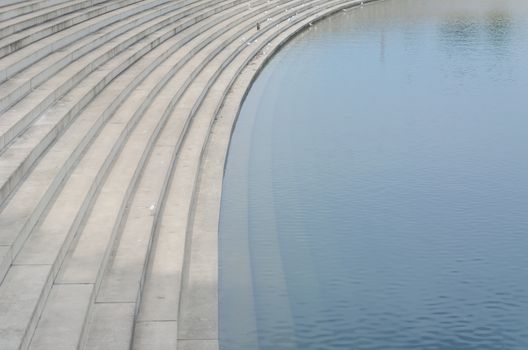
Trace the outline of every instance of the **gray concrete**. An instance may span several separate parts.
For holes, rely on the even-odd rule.
[[[77,347],[84,324],[89,304],[91,294],[93,290],[93,285],[87,284],[72,284],[68,285],[54,285],[51,292],[36,329],[29,348],[32,349],[49,349],[53,348],[58,350],[67,349],[73,349]],[[63,322],[66,318],[69,322]]]
[[[134,303],[95,303],[92,307],[92,311],[91,316],[86,325],[86,333],[84,339],[82,339],[81,348],[92,350],[129,350],[133,332],[131,319],[133,320],[135,307]]]
[[[140,322],[136,323],[134,335],[133,350],[140,349],[176,349],[178,345],[177,332],[177,321],[155,321],[151,322]]]
[[[230,138],[242,100],[254,77],[277,48],[306,25],[339,10],[361,3],[356,0],[192,0],[188,1],[160,0],[81,1],[34,0],[20,4],[8,3],[0,11],[0,349],[218,349],[218,224],[224,164]]]

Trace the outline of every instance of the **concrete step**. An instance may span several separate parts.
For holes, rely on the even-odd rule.
[[[32,1],[30,0],[13,1],[9,0],[0,0],[0,9],[2,9],[2,10],[11,8],[11,7],[20,5],[22,3],[29,3]]]
[[[116,256],[119,260],[116,267],[112,265],[111,273],[119,274],[121,267],[130,266],[130,259],[137,261],[133,264],[137,267],[131,270],[122,271],[121,278],[107,278],[111,282],[111,286],[105,286],[104,281],[101,289],[103,296],[97,301],[101,303],[108,302],[117,302],[118,298],[132,298],[134,295],[127,292],[123,294],[123,290],[136,289],[140,282],[140,274],[141,266],[145,263],[141,261],[141,257],[137,258],[139,245],[133,247],[134,254],[119,253],[119,248]],[[129,237],[125,240],[131,244],[140,244],[144,251],[148,246],[145,241],[149,235],[148,230],[149,226],[152,227],[153,223],[150,223],[138,233],[137,230],[137,223],[133,225],[133,229],[125,229],[123,234],[127,233],[133,237],[133,239]],[[142,216],[140,211],[134,218],[140,218],[141,221],[149,219]],[[168,127],[169,132],[167,132],[168,137],[173,138],[172,128]],[[144,237],[138,242],[138,234]],[[193,91],[194,95],[199,95],[199,91]],[[120,241],[120,248],[123,241],[123,236]],[[137,206],[131,205],[132,211]],[[123,284],[127,284],[127,288],[124,288]],[[127,251],[127,248],[123,248],[122,251]],[[118,281],[117,284],[112,281]],[[254,23],[251,24],[252,29]],[[152,175],[147,178],[152,178]],[[127,302],[123,299],[122,302]],[[158,171],[152,173],[158,173]]]
[[[88,323],[89,327],[93,331],[89,333],[84,341],[81,345],[80,349],[93,350],[129,350],[133,331],[131,323],[125,321],[134,316],[135,308],[135,303],[97,303],[93,305],[93,311],[90,319]]]
[[[165,122],[161,121],[156,125],[151,124],[152,117],[147,120],[142,120],[123,151],[104,186],[97,202],[102,205],[113,197],[125,197],[129,183],[133,183],[138,180],[130,180],[139,172],[129,165],[138,163],[140,169],[145,160],[137,161],[141,154],[136,149],[147,150],[152,148],[153,137],[149,135],[158,135]],[[109,208],[105,206],[105,210],[100,210],[97,203],[84,229],[91,235],[88,237],[82,233],[78,243],[68,259],[63,265],[62,272],[56,281],[68,283],[94,281],[96,273],[100,268],[105,245],[101,245],[94,251],[92,234],[98,234],[96,241],[108,242],[108,238],[111,234],[113,225],[108,223],[105,230],[98,228],[96,233],[91,231],[92,223],[94,230],[97,225],[98,219],[92,220],[92,215],[96,218],[109,213]],[[174,69],[172,65],[164,67],[167,71],[164,76],[171,79],[161,92],[156,88],[155,100],[149,102],[150,106],[144,113],[153,116],[162,116],[164,107],[170,99],[172,93],[178,89],[189,73],[185,70]],[[203,46],[215,33],[216,28],[212,28],[211,32],[206,32],[193,40],[196,47]],[[185,56],[175,55],[171,62],[186,63],[194,54],[189,47]],[[118,206],[113,209],[120,214],[114,216],[114,220],[122,216],[122,209]],[[143,144],[132,143],[133,140],[143,138]],[[145,134],[151,137],[147,147]],[[177,131],[167,126],[163,126],[172,130],[173,138]],[[81,270],[90,272],[83,276]],[[86,260],[81,257],[87,258],[88,254],[91,258]],[[144,110],[144,106],[137,109]],[[156,126],[156,131],[151,130]],[[160,84],[166,84],[162,80]],[[130,146],[133,150],[127,150]],[[88,260],[92,261],[87,265]]]
[[[0,0],[0,8],[3,8],[11,6],[14,4],[16,5],[16,4],[25,2],[29,2],[29,0],[24,0],[20,1],[16,0]]]
[[[81,38],[59,50],[56,50],[13,76],[7,81],[0,85],[0,91],[1,101],[5,101],[11,94],[18,90],[23,89],[24,91],[18,93],[23,97],[32,89],[36,88],[44,81],[78,58],[86,54],[99,47],[105,43],[140,25],[163,15],[169,15],[171,11],[182,6],[181,4],[174,4],[169,2],[171,0],[143,3],[132,9],[127,8],[125,13],[126,17],[117,16],[116,10],[112,15],[114,22],[106,23],[103,19],[107,16],[102,16],[86,22],[95,30],[102,25],[104,26],[95,32],[89,32]],[[5,109],[19,100],[4,102],[0,104]]]
[[[160,152],[164,151],[172,157],[170,164],[164,161],[164,166],[168,167],[175,162],[175,156],[179,150],[179,146],[182,141],[182,136],[175,139],[175,135],[185,135],[188,125],[192,123],[196,99],[200,100],[203,95],[203,87],[208,84],[210,76],[214,70],[209,67],[211,62],[219,53],[225,54],[226,44],[240,38],[240,33],[254,28],[255,19],[251,17],[244,22],[243,30],[234,27],[216,40],[221,44],[216,49],[200,52],[193,58],[193,62],[204,62],[195,67],[189,74],[187,81],[183,86],[185,90],[176,94],[174,98],[178,98],[174,111],[169,110],[165,112],[178,116],[170,119],[164,128],[159,141]],[[150,170],[148,166],[144,171],[150,173],[148,177],[145,172],[141,181],[150,183],[150,185],[140,184],[133,201],[139,201],[142,205],[130,205],[130,211],[127,218],[141,218],[142,221],[148,220],[148,225],[137,233],[138,224],[131,224],[129,229],[125,226],[123,233],[150,235],[150,230],[146,230],[146,227],[153,227],[155,218],[144,219],[147,213],[142,209],[149,204],[157,208],[163,201],[154,197],[142,198],[146,195],[153,196],[163,194],[165,190],[155,191],[150,190],[156,184],[167,183],[167,174],[172,174],[172,170],[168,168],[164,172],[157,168]],[[142,273],[144,262],[136,261],[136,271],[126,271],[134,276],[129,278],[131,285],[126,287],[113,285],[118,279],[106,276],[103,280],[112,286],[102,285],[97,298],[102,302],[115,302],[114,298],[134,298],[134,286],[139,285]],[[125,259],[129,258],[128,251],[122,255]],[[171,148],[166,149],[168,145],[176,148],[171,152]],[[138,240],[133,238],[128,240],[134,243]],[[134,254],[136,258],[141,258],[140,254]],[[119,271],[115,272],[110,271],[110,274],[115,273],[119,275]],[[155,177],[163,176],[161,181]],[[123,242],[122,236],[118,244]],[[131,301],[127,299],[121,301],[126,302]],[[140,190],[144,187],[148,190]],[[114,259],[119,256],[115,254]],[[129,225],[129,221],[124,225]],[[128,291],[123,294],[123,290]],[[157,167],[161,166],[155,163]],[[138,291],[136,287],[136,295]]]
[[[33,266],[15,266],[11,267],[8,273],[0,286],[0,324],[2,327],[0,340],[1,350],[17,350],[28,345],[25,335],[36,323],[37,319],[33,319],[33,324],[28,325],[28,321],[35,313],[39,313],[39,302],[41,298],[43,289],[43,285],[51,286],[52,281],[49,279],[50,265],[37,265]]]
[[[70,152],[75,146],[78,141],[74,141],[80,134],[88,132],[85,143],[88,144],[89,140],[94,134],[98,133],[105,120],[109,118],[134,86],[141,82],[141,74],[148,62],[140,62],[142,65],[131,68],[121,76],[109,87],[110,95],[104,93],[98,96],[96,101],[87,109],[83,113],[87,118],[81,116],[80,121],[71,127],[74,128],[62,137],[70,136],[70,139],[66,139],[66,143],[61,144],[65,147],[50,153],[50,159],[54,161],[57,154],[62,155],[63,153]],[[11,227],[5,231],[3,243],[7,244],[19,235],[16,230]],[[102,119],[99,123],[92,117],[101,113],[101,108],[109,105],[113,108],[105,110],[105,114]],[[155,64],[159,64],[156,59],[160,53],[152,52],[151,59]],[[119,100],[116,104],[112,94],[121,96]],[[136,81],[135,85],[128,84],[131,79]],[[127,89],[124,89],[124,95],[121,86],[129,86]],[[78,155],[85,151],[81,150],[75,153]],[[61,167],[59,162],[55,167]],[[160,52],[164,52],[162,46]],[[139,93],[145,94],[145,90]],[[46,177],[50,174],[44,174]],[[90,125],[86,122],[94,124]],[[93,125],[100,125],[95,127]],[[17,214],[15,217],[19,217]],[[114,138],[109,139],[114,140]]]
[[[192,160],[185,153],[179,157],[173,176],[179,180],[171,190],[166,191],[169,195],[165,212],[169,212],[170,223],[165,224],[165,216],[161,222],[158,240],[161,240],[160,250],[172,255],[171,259],[164,259],[152,261],[152,265],[148,275],[155,280],[148,282],[154,287],[147,291],[143,304],[147,306],[140,310],[139,318],[141,321],[154,320],[160,321],[175,320],[177,316],[177,306],[178,302],[181,269],[183,257],[183,250],[191,197],[193,192],[193,182],[196,176],[196,159]],[[253,29],[255,21],[263,21],[262,17],[254,17],[246,23],[245,31]],[[225,58],[225,54],[215,57],[216,65],[212,63],[208,64],[209,74],[211,70],[210,66],[221,66],[221,61]],[[167,271],[172,271],[174,278],[166,279]],[[283,11],[282,7],[275,12],[270,12],[270,15],[274,16]],[[149,314],[165,314],[157,319]],[[243,35],[243,31],[233,37],[240,39]],[[237,39],[233,45],[239,47],[240,43]],[[225,52],[233,50],[226,47]],[[195,123],[197,117],[193,117],[193,123]],[[194,136],[193,140],[199,139]]]
[[[162,223],[157,240],[163,244],[156,244],[153,250],[153,254],[136,323],[135,348],[140,349],[150,348],[140,344],[165,343],[173,343],[176,335],[170,333],[162,334],[151,330],[157,330],[165,321],[178,322],[183,258],[184,248],[188,248],[189,241],[185,244],[191,212],[195,182],[197,178],[203,145],[206,141],[217,110],[223,99],[229,79],[223,79],[210,86],[211,90],[193,118],[193,124],[180,153],[174,174],[174,178],[178,181],[173,183],[172,188],[167,190],[168,196],[164,217],[160,219]],[[234,43],[231,49],[224,50],[231,55],[217,57],[220,66],[236,57],[240,43]],[[200,247],[208,258],[214,257],[216,253],[216,245],[210,245],[210,249],[200,243]],[[211,312],[211,303],[205,302],[202,296],[200,308]],[[239,63],[235,63],[227,67],[226,71],[236,69],[244,60],[238,59]],[[211,289],[203,287],[197,295],[208,295]],[[181,256],[175,261],[174,253],[181,252]],[[206,334],[203,339],[216,335]],[[265,36],[260,31],[257,36]],[[211,220],[216,220],[212,215]],[[261,49],[257,48],[255,53]],[[204,317],[202,322],[208,318]]]
[[[134,329],[134,334],[132,350],[149,349],[155,350],[160,349],[182,349],[178,347],[177,330],[177,321],[146,321],[142,322],[136,323]]]
[[[39,106],[33,107],[34,102],[29,99],[24,99],[18,109],[13,109],[4,115],[5,119],[1,122],[11,122],[19,113],[26,116],[34,114],[38,119],[33,123],[29,125],[32,121],[23,119],[13,124],[1,125],[4,129],[4,138],[11,142],[0,155],[0,164],[8,164],[0,178],[0,192],[2,196],[0,203],[6,199],[53,141],[68,127],[71,121],[77,117],[78,113],[121,72],[129,66],[127,51],[120,54],[121,60],[114,60],[101,67],[85,79],[83,83],[70,91],[57,103],[47,110],[42,110]],[[48,90],[36,90],[30,95],[35,99],[40,95],[44,95],[44,100],[53,100],[57,98],[55,94],[48,95]],[[143,47],[142,42],[131,47],[130,51]],[[22,114],[29,109],[31,110],[25,114]]]
[[[63,15],[57,18],[12,34],[0,40],[0,58],[8,55],[13,52],[25,47],[41,39],[74,26],[105,14],[111,13],[117,10],[123,10],[127,6],[135,4],[142,0],[122,0],[117,2],[104,3],[97,6],[93,6],[80,12]]]
[[[15,253],[31,230],[33,226],[58,187],[62,182],[78,155],[82,153],[91,136],[97,133],[106,120],[120,104],[113,103],[113,107],[103,110],[107,103],[95,103],[83,112],[87,117],[82,117],[60,138],[56,147],[46,155],[47,160],[43,160],[38,166],[0,215],[2,244],[13,245]],[[116,91],[121,91],[121,102],[133,86],[125,89],[120,89],[118,84],[123,84],[124,77],[120,77],[115,83]],[[100,114],[104,111],[105,115],[96,127],[87,123],[94,123],[91,116]],[[83,138],[88,140],[76,147],[79,136],[89,131],[89,135]],[[188,41],[193,35],[192,33],[184,37],[183,43]],[[150,98],[156,95],[157,91],[153,91]],[[141,74],[132,73],[141,79]],[[181,42],[174,47],[181,47]],[[153,61],[154,66],[160,62]],[[187,59],[193,55],[191,51]],[[70,159],[66,160],[69,154]],[[151,53],[155,57],[156,53]],[[49,190],[45,191],[49,185]],[[139,94],[144,93],[140,90]]]
[[[0,7],[0,20],[3,21],[26,14],[32,12],[40,10],[50,6],[56,5],[62,2],[66,2],[67,0],[36,0],[31,1],[19,1],[13,4]]]
[[[78,342],[85,322],[86,314],[88,307],[88,301],[93,290],[93,285],[87,284],[74,284],[70,285],[54,285],[51,289],[51,291],[35,332],[30,344],[29,349],[35,350],[54,349],[59,350],[76,349],[79,344]]]
[[[56,99],[59,92],[47,93],[57,81],[69,79],[61,74],[44,84],[6,114],[0,122],[0,130],[3,130],[3,142],[6,143],[18,136],[15,142],[9,145],[9,149],[18,150],[13,152],[5,151],[0,156],[0,160],[10,164],[12,168],[8,170],[6,174],[0,174],[0,195],[0,203],[12,191],[44,150],[56,139],[75,117],[79,111],[87,105],[96,94],[100,91],[116,76],[151,50],[164,42],[178,32],[193,25],[197,22],[197,18],[189,18],[183,23],[176,22],[173,26],[166,28],[156,37],[151,38],[149,43],[140,42],[128,47],[109,62],[100,67],[83,80],[82,84],[70,90],[61,100],[67,102],[55,104],[49,111],[42,111],[43,107]],[[196,14],[205,18],[215,12],[216,8],[210,8]],[[27,129],[27,125],[32,122],[35,117],[40,115],[39,119]],[[23,130],[27,137],[17,135]],[[46,96],[40,99],[40,104],[37,100],[39,95]],[[68,86],[71,82],[66,81],[63,85]],[[233,1],[227,4],[237,3],[241,1]]]
[[[148,9],[170,1],[171,0],[157,0],[155,1],[141,2],[136,5],[132,5],[124,9],[114,11],[110,14],[104,14],[96,18],[89,20],[74,27],[65,29],[50,36],[42,39],[16,51],[7,56],[0,59],[0,82],[3,82],[23,70],[29,67],[43,58],[74,43],[83,38],[87,35],[95,33],[109,25],[125,19]]]
[[[62,70],[68,65],[88,54],[92,54],[94,49],[104,50],[101,46],[114,39],[116,43],[121,43],[118,38],[123,38],[124,33],[131,43],[135,42],[132,35],[128,35],[130,30],[135,30],[140,25],[163,15],[170,16],[172,10],[182,7],[164,4],[141,10],[149,3],[134,8],[134,11],[120,11],[130,15],[126,18],[118,20],[121,16],[109,16],[115,20],[96,33],[86,32],[84,36],[75,41],[72,45],[54,51],[40,60],[23,69],[0,86],[0,111],[5,111],[24,97],[33,89],[37,88],[48,79]],[[101,16],[84,24],[88,28],[97,27],[107,22]],[[19,64],[21,56],[13,54],[3,61],[4,65],[8,66],[10,61]],[[136,37],[139,39],[155,31],[152,30]],[[52,43],[57,40],[57,35],[47,40]],[[120,53],[118,49],[110,55]],[[92,68],[96,68],[98,64],[93,64]],[[82,29],[75,31],[82,33]],[[122,44],[121,48],[127,47]],[[26,51],[33,49],[29,47]]]
[[[190,118],[179,118],[177,119],[169,119],[168,123],[164,128],[165,131],[158,143],[161,142],[159,147],[160,151],[165,150],[165,152],[171,154],[170,147],[177,147],[180,141],[174,137],[175,133],[177,135],[182,133],[181,129],[185,126],[186,121]],[[153,224],[152,219],[148,218],[146,219],[141,213],[143,212],[143,208],[148,206],[148,203],[155,211],[160,202],[159,200],[154,200],[153,198],[145,199],[141,197],[144,193],[140,190],[137,190],[140,192],[136,192],[136,196],[140,196],[139,202],[144,204],[138,206],[130,205],[130,212],[127,217],[140,218],[143,220],[148,220],[151,228]],[[115,286],[111,286],[105,289],[104,282],[101,288],[102,294],[99,294],[100,301],[103,302],[119,297],[114,291],[116,290]],[[185,91],[182,97],[182,101],[176,107],[185,110],[187,102],[183,101],[185,95],[193,96],[197,96],[197,88],[186,90]],[[151,180],[164,173],[158,170],[152,171],[152,175],[150,176],[143,174],[143,178],[148,178],[150,182]],[[131,273],[134,275],[130,280],[138,282],[142,271],[136,270]],[[191,73],[188,82],[196,82],[197,78],[193,77],[198,73]],[[198,59],[198,55],[192,60],[206,62],[211,59],[206,57],[207,52],[205,52],[206,59]],[[132,225],[132,228],[128,231],[135,233],[137,225]],[[152,192],[149,186],[143,186],[140,184],[139,188],[148,187],[148,193]],[[109,283],[113,283],[113,278],[106,278]],[[184,76],[189,75],[189,71],[183,71]],[[179,99],[181,94],[179,91],[175,96]],[[165,167],[170,166],[164,162],[159,162],[160,164],[164,164]],[[202,64],[198,71],[198,72],[202,70],[204,65]],[[132,294],[126,297],[131,298],[135,296]],[[124,254],[123,257],[128,258],[128,254]],[[160,180],[156,180],[152,183],[158,183]],[[170,109],[164,114],[171,113]],[[170,108],[170,104],[174,104],[171,100],[168,108]],[[132,239],[131,242],[137,242],[137,240]],[[175,132],[173,131],[180,129],[180,132]],[[177,115],[180,113],[172,112],[172,113]],[[163,135],[167,135],[165,141]],[[128,232],[125,226],[124,232]],[[139,200],[134,197],[135,202]],[[140,264],[139,267],[140,269],[143,264]],[[123,238],[121,238],[120,243],[122,242]],[[189,84],[187,82],[184,87]],[[144,229],[142,234],[145,234]],[[222,49],[223,45],[219,48]],[[195,71],[198,69],[196,66]],[[168,150],[165,149],[169,146]],[[160,191],[162,194],[164,191]],[[128,222],[124,225],[128,225]],[[134,215],[134,213],[138,214]],[[139,208],[141,209],[134,209]]]
[[[154,92],[151,97],[146,99],[140,106],[136,106],[138,100],[131,95],[132,105],[127,105],[127,109],[136,110],[151,116],[149,119],[140,121],[138,126],[131,138],[132,140],[136,138],[143,139],[143,143],[138,145],[135,141],[131,146],[133,151],[125,151],[129,145],[125,145],[125,150],[115,166],[100,195],[103,199],[99,198],[98,201],[102,204],[112,196],[117,196],[117,189],[120,188],[120,194],[126,192],[127,184],[131,182],[134,167],[129,164],[135,164],[142,154],[136,150],[148,150],[151,146],[152,141],[150,141],[150,146],[146,146],[146,137],[155,131],[151,128],[156,127],[158,133],[162,126],[151,122],[158,120],[158,116],[163,116],[163,107],[169,99],[164,96],[170,97],[171,91],[176,91],[188,74],[186,70],[180,72],[180,68],[193,57],[195,49],[191,47],[197,47],[204,46],[210,36],[214,36],[215,27],[211,31],[205,32],[186,45],[185,52],[176,52],[168,61],[174,63],[160,66],[154,74],[163,77],[154,88],[143,83],[141,89],[147,89]],[[72,283],[72,279],[79,278],[79,271],[75,270],[69,273],[70,267],[66,268],[63,266],[64,273],[63,278]],[[90,227],[90,218],[84,228]],[[104,230],[98,229],[98,234],[106,232]],[[112,175],[115,175],[116,180],[112,183]],[[96,204],[95,212],[97,217],[98,209]],[[107,232],[112,230],[109,224]],[[97,268],[91,270],[93,278],[93,271],[97,271]],[[108,241],[107,236],[103,236],[107,238],[100,241]],[[78,247],[82,247],[82,243],[78,243]],[[132,162],[130,161],[136,157],[136,161]],[[108,214],[108,208],[103,211]],[[105,191],[108,186],[111,190]],[[123,158],[127,161],[121,162]],[[85,266],[82,270],[87,270]],[[153,80],[152,85],[156,82]],[[119,167],[122,163],[123,167]],[[93,223],[96,225],[97,221]],[[169,82],[166,81],[170,78]]]
[[[81,1],[71,1],[52,6],[47,8],[29,13],[9,20],[3,21],[0,25],[0,39],[1,39],[30,27],[55,19],[57,17],[63,16],[77,11],[81,11],[101,3],[106,2],[110,0],[83,0]]]
[[[202,132],[202,136],[206,137],[205,136],[207,133],[208,128],[204,125],[203,125],[196,126],[196,129],[201,131],[199,132]],[[211,120],[211,115],[212,114],[208,113],[203,114],[206,116],[205,120],[201,122],[210,123],[211,123],[212,119]],[[190,194],[192,194],[192,190],[193,186],[188,186],[188,184],[184,182],[184,183],[180,184],[182,185],[182,187],[190,189],[190,192],[188,196],[188,199],[190,199]],[[200,147],[195,147],[195,155],[198,154],[199,156],[200,152]],[[187,178],[192,181],[196,174],[194,172],[194,177],[191,171],[191,175]],[[133,288],[133,285],[128,285],[128,288],[123,288],[125,287],[124,286],[120,286],[124,289],[121,290],[129,290],[127,289],[129,288]],[[118,293],[113,292],[113,298],[119,297],[117,296],[119,295],[123,295]],[[104,292],[104,284],[102,288],[103,294]],[[113,299],[109,299],[114,302],[117,300]],[[200,140],[197,140],[198,144],[200,144]],[[106,300],[101,300],[101,302],[108,301]],[[171,317],[175,317],[174,313]],[[198,148],[197,153],[196,152],[196,148]],[[196,93],[191,94],[194,95],[196,95]],[[179,177],[177,178],[181,180],[181,178]],[[115,291],[115,285],[113,291]],[[115,279],[116,278],[112,279],[115,280]],[[175,297],[171,298],[174,299],[174,298]],[[167,320],[165,319],[164,319],[165,321]],[[171,341],[167,342],[170,343],[170,342]],[[185,213],[185,208],[184,211]],[[188,210],[187,213],[188,215]],[[159,298],[162,299],[164,298]]]
[[[45,262],[51,262],[54,266],[58,265],[53,262],[54,251],[61,250],[56,244],[51,242],[59,242],[67,240],[64,235],[68,235],[60,227],[69,226],[73,224],[64,224],[64,220],[68,221],[77,220],[73,218],[76,212],[81,212],[85,210],[76,208],[71,204],[83,197],[80,193],[87,191],[90,181],[85,181],[79,177],[94,177],[86,174],[92,169],[88,169],[81,164],[79,167],[79,176],[72,175],[73,181],[68,183],[55,203],[39,228],[30,238],[19,255],[15,263],[23,265],[30,264],[40,264]],[[105,135],[104,140],[114,140],[115,136],[109,135]],[[50,221],[50,217],[57,218],[58,227],[54,222]],[[85,159],[90,157],[90,151],[85,157]],[[89,161],[90,166],[96,163]],[[93,152],[94,156],[100,152]],[[63,255],[63,249],[59,255]],[[54,274],[54,267],[51,274]]]

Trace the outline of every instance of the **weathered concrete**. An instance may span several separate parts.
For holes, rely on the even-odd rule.
[[[232,131],[245,93],[269,57],[286,41],[309,24],[339,10],[362,3],[357,0],[82,0],[32,0],[18,4],[4,0],[0,6],[0,349],[218,349],[218,222],[224,165]]]

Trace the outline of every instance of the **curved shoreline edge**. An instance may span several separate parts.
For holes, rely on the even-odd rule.
[[[266,65],[280,49],[296,36],[313,24],[341,11],[378,0],[367,0],[365,1],[350,1],[312,16],[289,28],[272,40],[272,50],[252,58],[233,80],[232,84],[226,92],[225,104],[220,112],[220,117],[215,122],[203,151],[198,182],[193,210],[193,217],[202,216],[197,219],[194,219],[190,228],[190,235],[193,236],[194,231],[217,233],[208,237],[201,236],[200,239],[208,242],[210,265],[218,271],[218,247],[219,221],[223,179],[231,140],[242,105],[254,82]],[[209,286],[210,309],[203,314],[189,312],[184,319],[184,332],[188,332],[194,335],[197,330],[202,336],[195,337],[197,343],[200,338],[208,335],[208,331],[213,328],[217,331],[218,327],[218,286],[217,275],[216,280],[212,282],[213,288],[206,282],[203,286],[197,287],[207,290]],[[197,347],[201,349],[218,349],[218,332],[212,344],[207,342]],[[204,220],[203,215],[211,215],[217,219],[210,221]],[[188,308],[192,308],[192,301],[190,301]],[[208,263],[200,260],[198,264]],[[193,294],[190,287],[187,292]],[[214,251],[210,248],[214,247]]]
[[[261,70],[279,49],[306,27],[337,12],[377,0],[187,0],[32,0],[24,2],[0,1],[0,349],[218,349],[218,229],[223,178],[231,137],[244,99]]]

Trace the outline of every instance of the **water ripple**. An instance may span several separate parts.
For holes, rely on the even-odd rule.
[[[235,132],[225,175],[220,238],[220,338],[222,350],[319,350],[324,349],[387,350],[528,350],[528,164],[526,156],[528,69],[528,0],[388,0],[335,16],[315,25],[284,48],[263,72],[247,97]],[[242,275],[241,264],[251,271]]]

